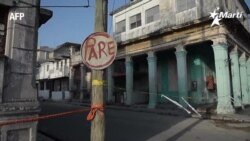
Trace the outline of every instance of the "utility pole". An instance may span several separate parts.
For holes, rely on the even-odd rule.
[[[103,70],[92,70],[92,102],[92,106],[99,105],[104,105],[103,83]],[[105,135],[105,118],[104,111],[101,111],[97,110],[95,117],[92,121],[91,126],[91,133],[90,140],[93,141],[104,141]],[[95,32],[106,32],[107,30],[107,0],[96,0],[96,4],[95,21]],[[99,81],[99,85],[98,83]]]

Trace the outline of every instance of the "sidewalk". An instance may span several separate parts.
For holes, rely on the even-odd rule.
[[[211,114],[210,119],[217,120],[229,121],[233,122],[237,122],[250,123],[250,107],[247,108],[241,111],[236,113],[237,114],[227,115],[212,115]]]
[[[159,107],[155,109],[151,109],[147,108],[147,105],[135,105],[131,106],[123,105],[106,105],[107,110],[108,109],[117,110],[124,110],[138,112],[154,113],[157,114],[172,116],[181,116],[186,117],[201,118],[194,113],[193,113],[190,115],[183,110],[179,109],[178,107],[174,108],[169,108]],[[229,115],[217,115],[213,114],[209,115],[202,115],[202,119],[207,119],[223,121],[227,122],[246,123],[250,123],[250,107],[249,107],[245,109],[245,110],[235,114]],[[74,101],[75,102],[62,102],[62,103],[75,105],[79,106],[90,107],[90,103],[82,103]]]
[[[212,115],[209,117],[207,118],[210,119],[215,120],[219,120],[229,122],[246,123],[250,123],[250,116],[246,115],[236,114],[232,114],[234,115]]]

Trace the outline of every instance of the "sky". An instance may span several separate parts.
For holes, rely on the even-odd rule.
[[[245,0],[249,7],[250,7],[250,0]]]
[[[96,0],[89,0],[91,7],[87,8],[58,8],[54,7],[47,8],[53,11],[53,15],[51,19],[46,23],[40,27],[39,32],[39,37],[38,46],[48,46],[54,48],[66,42],[72,42],[81,44],[88,35],[94,32],[95,1]],[[41,0],[41,6],[60,6],[87,5],[87,0]],[[108,9],[109,13],[115,9],[129,2],[129,0],[108,0]],[[108,32],[112,34],[112,19],[109,15],[108,26]],[[250,5],[250,0],[245,0],[249,7]]]
[[[81,44],[88,35],[94,32],[95,1],[96,0],[89,0],[91,7],[87,8],[55,8],[57,7],[50,8],[46,8],[53,11],[53,15],[51,19],[46,23],[41,26],[39,30],[39,37],[38,46],[48,46],[54,48],[61,44],[65,42],[72,42]],[[58,6],[87,5],[87,0],[41,0],[41,6]],[[130,0],[108,0],[108,9],[109,13],[115,9],[128,2]],[[112,20],[110,15],[109,17],[108,24],[108,32],[112,34]]]

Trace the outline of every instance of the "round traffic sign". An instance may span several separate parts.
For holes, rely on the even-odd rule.
[[[115,40],[105,32],[97,32],[88,36],[83,43],[81,49],[81,53],[82,59],[84,64],[91,69],[98,70],[104,69],[111,65],[115,59],[117,52],[117,45]]]

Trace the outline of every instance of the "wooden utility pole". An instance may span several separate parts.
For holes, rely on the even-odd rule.
[[[103,70],[92,70],[92,106],[95,105],[104,105],[104,101],[103,86]],[[107,30],[107,0],[96,0],[96,4],[95,21],[95,32],[106,32]],[[97,111],[95,117],[92,121],[91,126],[91,141],[104,141],[105,135],[105,121],[104,110],[103,112],[99,111]],[[94,82],[99,82],[99,84],[95,84]]]

